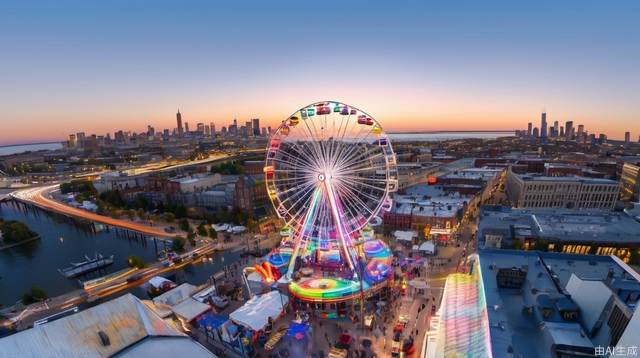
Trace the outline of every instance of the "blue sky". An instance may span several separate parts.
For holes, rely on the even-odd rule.
[[[236,115],[240,121],[256,115],[272,125],[306,103],[329,98],[356,105],[377,117],[388,130],[509,129],[525,127],[527,121],[537,122],[542,108],[548,111],[550,120],[575,120],[595,132],[604,131],[619,139],[629,129],[636,139],[640,131],[640,77],[637,66],[640,61],[640,1],[539,1],[526,3],[510,1],[386,2],[364,1],[236,1],[232,2],[196,1],[3,1],[0,5],[0,107],[2,111],[0,143],[64,138],[68,133],[82,130],[101,133],[122,128],[141,131],[149,123],[159,128],[174,127],[174,112],[179,105],[187,121],[213,121],[221,127]]]

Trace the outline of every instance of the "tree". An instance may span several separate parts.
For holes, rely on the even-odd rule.
[[[47,295],[45,291],[38,287],[34,286],[22,296],[22,303],[26,305],[28,305],[36,302],[40,302],[46,300],[48,296]]]
[[[213,239],[217,239],[217,232],[212,228],[210,228],[209,231],[209,237]]]
[[[0,218],[0,232],[2,232],[3,240],[8,243],[13,243],[23,241],[37,236],[37,233],[33,232],[27,225],[21,222],[12,220],[8,221],[4,221]]]
[[[175,216],[178,218],[183,218],[187,216],[187,210],[185,206],[183,205],[177,205],[175,209]]]
[[[246,221],[246,225],[249,230],[250,231],[254,231],[258,226],[258,222],[252,218],[250,216]]]
[[[182,218],[179,223],[180,229],[187,232],[191,230],[191,228],[189,224],[189,222],[186,218]]]
[[[196,236],[194,232],[189,232],[187,236],[187,239],[192,247],[195,247],[196,245],[195,236]]]
[[[172,247],[173,251],[180,252],[181,252],[184,250],[185,242],[186,242],[185,238],[178,236],[174,238],[172,242]]]
[[[202,236],[206,236],[208,235],[207,228],[206,228],[204,223],[201,223],[198,227],[197,229],[198,235]]]
[[[172,223],[175,221],[175,215],[173,213],[169,212],[168,212],[164,214],[164,218],[167,222]]]
[[[127,258],[127,264],[129,267],[142,268],[146,267],[146,263],[144,261],[141,257],[134,255],[132,255]]]

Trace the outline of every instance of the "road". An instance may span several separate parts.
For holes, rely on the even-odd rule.
[[[151,236],[160,237],[173,237],[176,233],[168,233],[161,229],[120,219],[113,218],[97,214],[81,209],[69,206],[49,198],[49,194],[53,191],[59,189],[59,184],[46,186],[15,191],[10,195],[15,199],[25,203],[32,204],[43,209],[52,211],[63,214],[97,222],[112,226],[131,230],[143,233]]]

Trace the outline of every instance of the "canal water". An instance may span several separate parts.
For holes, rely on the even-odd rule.
[[[126,258],[131,255],[139,256],[147,262],[155,262],[156,250],[161,250],[164,246],[163,242],[150,239],[134,238],[112,229],[94,231],[92,226],[63,216],[13,202],[0,203],[0,218],[7,220],[17,220],[24,223],[41,236],[40,240],[13,248],[0,251],[0,305],[5,306],[14,305],[33,285],[41,288],[51,297],[66,293],[81,288],[78,279],[66,279],[57,270],[68,267],[70,263],[83,261],[85,255],[92,257],[97,253],[107,256],[114,255],[114,264],[100,271],[80,278],[84,280],[98,277],[127,267]],[[224,266],[237,262],[240,258],[240,252],[225,252],[214,255],[212,263],[189,265],[168,277],[179,284],[185,282],[202,285],[215,272],[222,270]],[[144,289],[135,287],[131,292],[141,298],[148,298]]]

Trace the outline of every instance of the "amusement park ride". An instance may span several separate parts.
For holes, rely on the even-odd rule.
[[[390,193],[396,190],[398,181],[395,157],[391,144],[379,123],[365,112],[343,103],[329,101],[315,103],[300,109],[283,122],[271,137],[268,145],[264,170],[268,194],[277,213],[287,223],[280,233],[283,238],[280,247],[269,253],[262,264],[254,268],[265,284],[276,284],[282,289],[288,287],[289,294],[301,302],[314,305],[326,318],[344,314],[348,303],[358,299],[361,307],[364,297],[378,292],[387,285],[393,275],[391,252],[385,243],[375,238],[372,226],[380,224],[379,212],[391,209]]]

